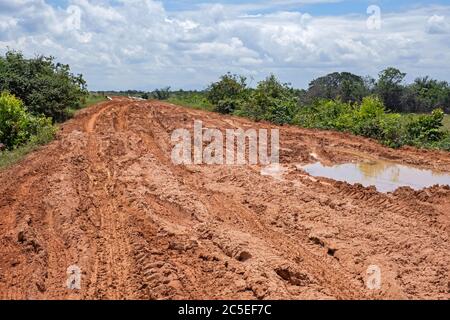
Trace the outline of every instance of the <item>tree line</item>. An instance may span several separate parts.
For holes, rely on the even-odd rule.
[[[316,99],[340,99],[344,102],[361,102],[364,97],[376,95],[380,98],[388,109],[395,112],[410,113],[428,113],[437,108],[441,108],[445,113],[450,113],[450,87],[448,82],[435,80],[427,76],[416,78],[413,83],[409,84],[405,83],[406,74],[396,68],[390,67],[380,72],[377,80],[369,76],[363,77],[348,72],[332,73],[314,80],[309,85],[309,89],[300,91],[300,101],[305,104],[309,104]]]
[[[289,84],[280,82],[275,75],[271,75],[257,84],[254,89],[248,86],[246,77],[229,73],[221,76],[219,80],[209,85],[203,93],[172,92],[169,96],[169,100],[193,105],[225,114],[248,117],[256,121],[269,121],[278,125],[288,124],[297,125],[302,127],[341,131],[376,139],[385,145],[396,148],[405,145],[446,150],[450,151],[450,133],[442,128],[444,111],[449,109],[448,100],[449,90],[448,85],[428,78],[417,79],[413,84],[407,85],[403,84],[404,74],[391,67],[381,72],[378,81],[368,77],[364,78],[350,73],[335,73],[313,80],[306,90],[295,89]],[[420,115],[405,112],[425,113]],[[412,100],[413,104],[405,103]]]
[[[406,74],[396,68],[390,67],[379,73],[377,79],[370,76],[361,76],[348,72],[334,72],[318,78],[311,81],[307,89],[297,89],[287,84],[281,84],[297,102],[301,106],[306,106],[318,100],[325,99],[353,103],[361,103],[365,97],[374,96],[380,98],[386,108],[392,112],[407,113],[430,113],[435,109],[440,108],[446,113],[450,113],[450,86],[448,82],[433,79],[428,76],[418,77],[411,83],[405,83]],[[165,100],[176,97],[185,96],[192,94],[208,96],[208,100],[222,112],[233,112],[236,95],[241,96],[256,89],[248,86],[246,77],[239,75],[228,73],[220,77],[220,81],[210,84],[207,89],[202,91],[171,91],[170,86],[149,92],[132,92],[146,99],[154,99]]]

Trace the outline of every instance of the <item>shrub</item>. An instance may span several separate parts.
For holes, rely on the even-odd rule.
[[[166,88],[157,89],[154,91],[153,91],[151,95],[156,99],[161,100],[165,100],[169,99],[170,95],[170,87],[164,87]]]
[[[0,91],[8,91],[15,96],[22,100],[32,114],[43,114],[57,121],[63,121],[69,117],[68,109],[77,109],[81,107],[83,99],[87,94],[86,84],[82,76],[72,74],[68,65],[55,63],[53,57],[38,56],[32,59],[25,59],[20,52],[8,51],[4,57],[0,55]]]
[[[263,81],[259,82],[255,90],[252,90],[245,102],[238,104],[239,108],[235,114],[247,116],[256,121],[265,120],[280,124],[291,123],[298,110],[298,100],[293,89],[287,84],[281,83],[273,74]]]
[[[246,84],[246,78],[242,76],[235,75],[228,73],[222,76],[218,82],[213,83],[208,87],[207,92],[207,98],[211,104],[215,106],[215,111],[226,114],[229,113],[233,113],[238,105],[238,100],[242,98],[245,93],[247,85]]]
[[[27,112],[26,108],[24,107],[23,102],[9,93],[3,92],[0,96],[0,143],[4,144],[7,149],[12,149],[29,141],[34,139],[36,143],[44,143],[49,141],[53,138],[56,129],[52,124],[52,120],[43,116],[35,116]]]
[[[30,137],[29,140],[33,145],[42,145],[52,141],[56,133],[57,129],[52,123],[52,119],[42,116],[36,116],[30,115],[28,124],[26,129]]]
[[[386,114],[380,119],[380,123],[382,130],[382,135],[378,138],[381,142],[387,146],[394,148],[398,148],[403,145],[408,144],[408,140],[406,136],[405,123],[406,125],[406,118],[397,113],[391,114]]]
[[[26,130],[28,123],[28,116],[22,102],[18,99],[8,93],[5,92],[0,95],[0,142],[8,148],[21,144],[29,138]]]
[[[334,129],[342,131],[350,131],[354,125],[354,119],[353,108],[351,104],[343,102],[339,100],[317,100],[310,106],[301,108],[300,110],[294,118],[294,123],[301,126],[311,128],[330,129]]]
[[[387,113],[383,103],[378,97],[367,97],[359,104],[350,104],[339,101],[331,100],[319,100],[309,106],[300,109],[294,118],[293,123],[304,127],[324,129],[329,129],[349,132],[354,134],[376,139],[387,146],[396,148],[406,145],[413,145],[418,147],[437,148],[447,150],[449,149],[450,133],[442,129],[442,124],[444,116],[442,110],[438,109],[434,111],[429,115],[410,115],[406,116],[396,113]]]
[[[355,109],[352,132],[355,134],[373,138],[377,139],[381,138],[383,134],[382,121],[385,114],[385,109],[383,104],[379,98],[375,97],[365,97],[359,107]]]
[[[435,109],[431,115],[423,115],[412,117],[407,126],[407,131],[408,137],[412,142],[419,143],[435,142],[438,141],[444,137],[444,131],[440,130],[443,124],[444,114],[441,109]]]
[[[431,148],[443,150],[450,151],[450,132],[446,131],[448,132],[444,132],[442,138],[438,141],[433,142],[427,145]]]

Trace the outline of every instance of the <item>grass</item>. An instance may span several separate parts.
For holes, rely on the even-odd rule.
[[[37,149],[38,145],[30,142],[13,150],[3,151],[0,152],[0,170],[4,169],[14,164],[22,159],[29,153]]]
[[[213,111],[214,108],[212,104],[208,102],[206,98],[200,95],[188,95],[184,96],[173,96],[171,97],[166,101],[174,104],[191,108],[196,109],[211,111]]]
[[[58,127],[54,126],[50,128],[44,128],[36,135],[31,138],[27,143],[12,150],[0,151],[0,170],[7,168],[21,160],[28,154],[33,151],[37,149],[39,146],[44,145],[52,141],[54,137]]]
[[[106,101],[106,96],[102,95],[94,94],[89,94],[89,95],[86,99],[84,105],[83,103],[83,107],[88,107],[92,105],[96,104],[103,101]]]
[[[106,96],[97,94],[89,94],[82,105],[81,108],[69,108],[67,109],[67,113],[69,116],[69,118],[72,118],[78,110],[88,107],[103,101],[106,101]]]
[[[444,116],[444,118],[443,122],[444,128],[445,128],[450,131],[450,115],[448,114]]]

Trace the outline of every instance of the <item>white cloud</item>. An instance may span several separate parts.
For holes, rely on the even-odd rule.
[[[428,19],[427,26],[428,32],[431,34],[442,34],[449,33],[450,31],[450,26],[447,22],[445,17],[443,16],[437,15],[433,15]]]
[[[328,16],[314,17],[307,13],[281,11],[262,14],[250,14],[245,6],[228,6],[217,4],[204,5],[198,10],[168,12],[161,2],[149,0],[121,0],[110,4],[105,0],[70,0],[66,8],[49,6],[44,0],[0,0],[0,50],[4,51],[8,47],[21,50],[30,55],[40,53],[56,56],[59,60],[69,63],[74,71],[83,73],[92,89],[107,89],[134,88],[149,89],[166,85],[201,88],[224,72],[230,71],[252,75],[257,79],[272,72],[295,85],[304,86],[312,78],[332,71],[347,70],[361,74],[375,74],[383,68],[389,66],[397,66],[414,76],[425,74],[445,79],[450,70],[450,54],[448,48],[450,41],[448,21],[450,14],[450,7],[425,7],[402,13],[394,13],[382,15],[382,30],[367,30],[365,11],[358,16]],[[270,6],[269,1],[258,6]],[[279,2],[288,3],[293,1],[287,0]]]

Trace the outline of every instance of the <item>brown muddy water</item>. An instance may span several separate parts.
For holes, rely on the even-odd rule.
[[[318,162],[298,167],[313,176],[329,178],[334,180],[347,182],[351,184],[359,183],[366,187],[371,186],[375,186],[378,191],[386,193],[394,191],[400,187],[408,186],[413,189],[418,190],[435,185],[450,185],[450,174],[436,171],[423,169],[382,161],[367,161],[369,162],[348,163],[326,166]]]

